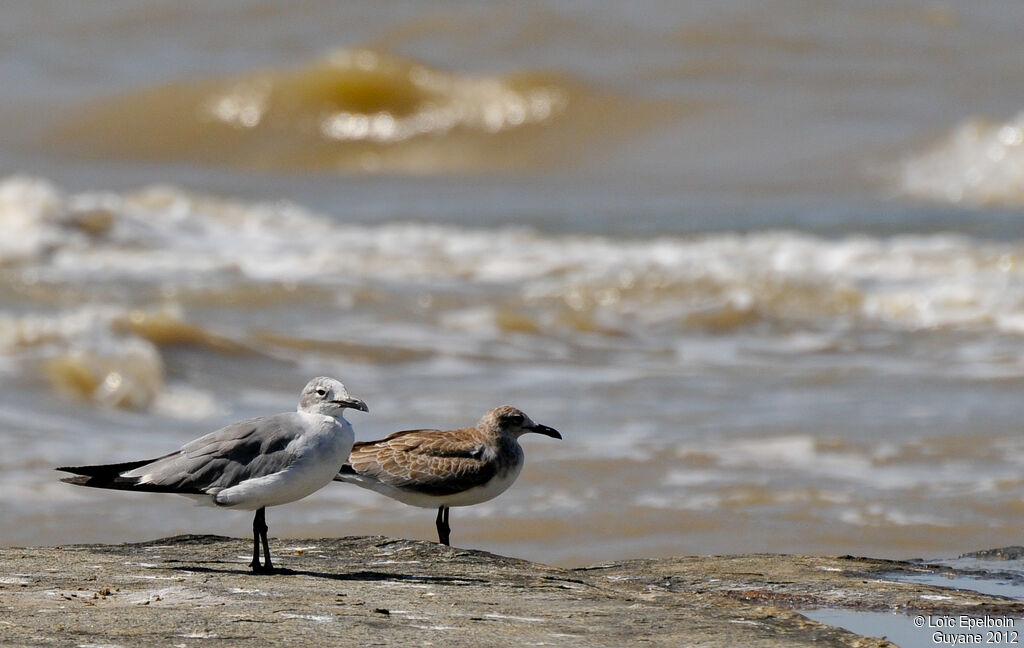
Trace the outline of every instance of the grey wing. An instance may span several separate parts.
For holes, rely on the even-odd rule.
[[[286,450],[289,443],[305,431],[304,422],[295,412],[255,418],[232,424],[188,443],[177,452],[126,473],[124,477],[139,477],[139,485],[146,484],[173,492],[213,494],[249,479],[275,473],[285,469],[297,458]]]

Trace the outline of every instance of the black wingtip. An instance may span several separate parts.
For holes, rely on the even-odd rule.
[[[156,461],[156,459],[148,459],[112,464],[58,467],[56,470],[70,473],[78,475],[84,475],[97,477],[104,476],[114,477],[121,473],[126,472]]]
[[[350,464],[344,464],[341,468],[338,473],[332,480],[342,482],[346,481],[344,477],[346,475],[353,475],[358,474]]]
[[[140,476],[125,477],[123,474],[172,455],[166,455],[160,458],[115,464],[65,467],[56,468],[60,471],[72,473],[76,476],[61,479],[62,482],[80,486],[105,489],[144,492],[154,492],[193,495],[203,495],[208,494],[205,489],[197,487],[193,484],[140,482]]]
[[[72,473],[75,477],[61,478],[62,482],[80,486],[124,490],[135,490],[138,478],[121,478],[122,473],[138,468],[154,461],[150,459],[113,464],[57,467],[57,471]]]

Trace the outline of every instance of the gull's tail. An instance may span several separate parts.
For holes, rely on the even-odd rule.
[[[113,464],[66,467],[58,467],[57,470],[74,474],[76,476],[60,479],[64,482],[77,485],[90,487],[123,490],[151,490],[138,485],[139,477],[123,477],[122,474],[153,462],[154,459]]]

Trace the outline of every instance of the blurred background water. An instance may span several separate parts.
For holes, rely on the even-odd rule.
[[[336,375],[372,408],[350,416],[361,440],[408,428],[469,425],[492,406],[508,402],[563,432],[565,441],[525,437],[527,465],[515,486],[497,501],[453,512],[454,543],[565,565],[631,556],[762,551],[922,556],[1019,543],[1024,445],[1019,424],[1024,380],[1024,44],[1018,2],[724,0],[718,3],[537,1],[509,6],[468,2],[374,3],[132,0],[97,3],[44,0],[3,3],[0,19],[0,544],[136,541],[185,531],[245,535],[248,517],[196,508],[185,498],[90,491],[61,484],[53,466],[153,457],[237,418],[291,409],[309,376]],[[433,539],[432,514],[338,483],[270,514],[271,534],[294,537],[378,533]]]

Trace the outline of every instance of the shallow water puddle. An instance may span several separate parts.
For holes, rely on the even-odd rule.
[[[903,572],[898,572],[881,575],[885,579],[899,582],[930,585],[944,588],[960,590],[968,590],[989,595],[1006,597],[1024,601],[1024,581],[1017,575],[1006,573],[993,573],[985,575],[970,575],[935,572],[908,573]]]
[[[799,610],[800,614],[820,623],[845,629],[856,634],[872,637],[883,637],[904,648],[912,648],[918,646],[935,645],[923,630],[914,626],[912,618],[901,614],[842,609],[816,609],[814,610]]]
[[[903,648],[920,648],[940,646],[977,645],[996,646],[1017,646],[1024,642],[1024,620],[1001,616],[941,615],[908,615],[895,613],[842,609],[798,610],[804,616],[820,623],[845,629],[859,635],[884,638]]]

